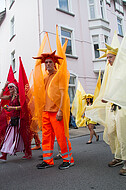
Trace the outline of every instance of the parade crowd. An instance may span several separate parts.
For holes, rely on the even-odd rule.
[[[123,166],[119,172],[120,175],[126,175],[126,100],[125,96],[126,88],[125,84],[126,54],[126,36],[122,39],[121,46],[115,33],[111,45],[105,44],[107,48],[98,50],[105,53],[99,58],[107,58],[107,61],[102,82],[98,79],[96,87],[97,93],[91,94],[83,92],[80,96],[77,92],[71,108],[68,92],[70,74],[67,68],[67,64],[65,52],[67,45],[67,39],[62,47],[58,35],[58,28],[56,28],[56,39],[57,51],[52,51],[50,45],[48,35],[46,32],[37,56],[33,57],[35,61],[35,66],[28,80],[21,58],[19,58],[19,81],[16,80],[11,65],[8,73],[7,80],[0,93],[0,152],[1,150],[0,162],[7,162],[7,154],[15,155],[19,152],[24,152],[22,159],[32,159],[32,150],[36,150],[41,149],[40,140],[38,135],[38,131],[42,131],[42,162],[37,164],[37,169],[43,169],[55,166],[54,165],[54,159],[63,159],[63,161],[58,167],[61,171],[75,165],[74,161],[71,144],[69,137],[69,127],[73,126],[73,128],[77,129],[82,126],[87,126],[90,132],[90,140],[85,144],[91,144],[94,135],[96,137],[96,141],[99,141],[99,135],[96,134],[95,129],[96,124],[100,124],[104,126],[103,140],[109,145],[114,156],[113,160],[108,163],[108,167]],[[54,158],[53,154],[55,137],[57,139],[58,151],[58,155]],[[31,144],[33,137],[35,140],[36,147],[31,148]],[[80,84],[78,80],[78,85],[80,88]]]

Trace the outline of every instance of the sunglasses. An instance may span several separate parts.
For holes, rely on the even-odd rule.
[[[13,87],[13,86],[9,86],[8,89],[14,88]]]

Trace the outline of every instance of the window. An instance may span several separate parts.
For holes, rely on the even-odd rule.
[[[65,10],[65,11],[69,11],[68,2],[68,0],[59,0],[59,8]]]
[[[11,63],[12,67],[14,73],[15,71],[15,49],[11,54]]]
[[[73,52],[72,51],[72,31],[64,28],[61,28],[61,38],[62,46],[65,42],[66,37],[68,40],[66,51],[66,54],[71,54],[71,56]]]
[[[103,0],[100,0],[100,6],[102,19],[104,19],[104,4]]]
[[[115,0],[115,10],[116,10],[122,13],[124,12],[123,9],[123,1],[121,0]]]
[[[95,17],[95,7],[94,0],[89,0],[89,5],[90,15],[90,19],[94,19]]]
[[[11,19],[11,24],[10,22],[11,26],[11,30],[10,33],[11,31],[11,36],[12,38],[15,34],[15,30],[14,17]]]
[[[101,84],[102,84],[104,73],[104,71],[101,71]]]
[[[104,35],[104,42],[107,43],[108,43],[108,36]]]
[[[95,58],[99,58],[100,54],[98,48],[99,50],[99,36],[97,34],[96,36],[92,36],[93,42],[94,52],[94,56]]]
[[[116,3],[122,6],[123,6],[123,1],[121,0],[115,0]]]
[[[123,36],[122,23],[122,19],[118,17],[117,18],[118,30],[118,34],[122,36]]]
[[[75,94],[76,88],[76,76],[72,74],[70,76],[69,86],[68,91],[70,99],[70,104],[72,104]]]

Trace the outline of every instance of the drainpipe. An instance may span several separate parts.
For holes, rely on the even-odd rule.
[[[40,29],[40,13],[39,4],[39,0],[37,1],[38,3],[37,2],[38,10],[38,26],[39,38],[39,48],[41,44],[41,40]]]

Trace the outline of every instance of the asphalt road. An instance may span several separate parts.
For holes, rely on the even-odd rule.
[[[106,165],[113,158],[108,145],[106,145],[102,139],[102,133],[98,133],[100,134],[100,141],[98,142],[95,141],[95,137],[92,144],[87,145],[86,143],[89,138],[89,135],[75,138],[72,138],[71,141],[73,149],[73,154],[75,161],[75,166],[65,170],[58,170],[58,166],[61,162],[62,164],[62,160],[55,161],[55,166],[50,168],[38,170],[35,165],[41,162],[38,157],[41,153],[41,150],[33,150],[33,156],[31,160],[22,160],[23,153],[20,153],[16,156],[8,156],[8,161],[5,163],[0,163],[0,190],[93,190],[126,190],[126,176],[120,176],[118,173],[122,166],[119,166],[114,168],[110,168]],[[55,147],[54,156],[57,154],[57,147]]]

